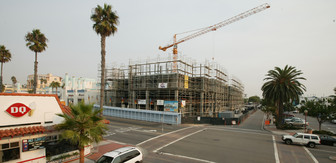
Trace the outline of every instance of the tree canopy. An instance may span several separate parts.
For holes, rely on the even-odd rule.
[[[276,66],[274,70],[269,70],[264,80],[266,80],[261,89],[263,92],[263,97],[264,99],[273,103],[277,106],[277,124],[278,126],[283,124],[283,110],[284,104],[288,103],[294,100],[299,100],[299,95],[302,95],[305,90],[306,89],[304,85],[299,82],[299,80],[306,80],[305,78],[300,76],[303,74],[300,70],[296,70],[296,68],[291,66],[286,65],[284,69],[277,67]]]
[[[248,102],[259,103],[260,103],[261,100],[259,96],[251,96],[250,98],[249,96]]]
[[[306,110],[308,111],[308,116],[311,116],[316,118],[319,123],[319,130],[321,130],[321,124],[325,122],[331,118],[331,115],[336,113],[336,108],[335,99],[325,98],[321,98],[323,99],[315,100],[305,101],[301,107],[299,111],[303,113],[305,109]]]
[[[98,114],[103,111],[100,109],[94,109],[92,104],[88,105],[81,103],[77,104],[79,105],[70,105],[71,114],[56,114],[59,116],[64,118],[64,121],[56,126],[56,130],[57,129],[62,131],[61,138],[68,140],[73,144],[78,146],[80,150],[80,162],[83,163],[84,161],[84,147],[91,143],[96,142],[97,143],[103,139],[103,135],[107,129],[107,128],[103,122],[103,117]]]

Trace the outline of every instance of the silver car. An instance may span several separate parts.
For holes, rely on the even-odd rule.
[[[294,119],[300,119],[302,118],[294,117],[290,117],[283,120],[286,122],[288,122],[293,120]]]
[[[308,122],[304,122],[306,121],[300,118],[297,119],[296,117],[295,119],[293,119],[290,121],[284,122],[290,126],[304,127],[305,125],[307,126],[310,124]]]

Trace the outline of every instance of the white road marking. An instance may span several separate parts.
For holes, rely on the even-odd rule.
[[[137,144],[136,146],[142,145],[143,144],[154,139],[156,139],[163,136],[177,132],[187,129],[194,127],[195,126],[191,126],[189,127],[188,127],[177,130],[167,133],[154,137],[149,139]]]
[[[319,149],[310,149],[314,151],[319,151],[323,152],[332,153],[336,154],[336,152],[335,151],[331,151]]]
[[[229,131],[236,132],[245,133],[254,134],[261,135],[270,136],[270,134],[268,133],[254,133],[260,130],[243,129],[237,128],[220,128],[222,129],[218,128],[211,128],[207,127],[206,129],[216,130],[225,131]],[[250,131],[252,132],[247,132]]]
[[[276,144],[274,135],[272,135],[273,143],[274,147],[274,151],[275,159],[276,163],[280,163],[278,152]]]
[[[155,154],[158,150],[162,150],[161,149],[170,145],[185,138],[197,133],[202,132],[200,131],[204,131],[204,129],[202,129],[200,130],[195,132],[187,135],[180,138],[165,145],[153,151]]]
[[[148,133],[149,131],[149,133],[153,132],[157,132],[157,130],[141,130],[135,129],[134,131],[140,132],[144,132]]]
[[[132,131],[141,129],[138,127],[128,127],[126,128],[120,128],[115,130],[116,132],[121,133]]]
[[[162,153],[162,152],[159,154],[173,156],[183,158],[184,158],[197,161],[209,163],[216,163],[211,161],[195,158],[186,156],[173,154],[167,153]]]
[[[315,163],[318,163],[318,161],[309,150],[305,147],[303,147],[311,158],[312,158]]]

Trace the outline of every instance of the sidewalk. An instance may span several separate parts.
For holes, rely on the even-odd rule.
[[[270,116],[270,119],[272,119],[271,123],[268,125],[265,124],[266,116],[265,114],[264,117],[264,122],[263,126],[264,130],[268,131],[276,135],[280,135],[291,134],[298,132],[303,133],[306,131],[304,129],[292,130],[285,130],[277,129],[275,124],[272,122],[274,122],[273,118],[274,120],[273,116]]]
[[[116,142],[109,140],[104,140],[98,144],[93,144],[93,149],[91,149],[91,154],[85,157],[85,163],[93,163],[101,156],[107,152],[115,150],[115,149],[127,146],[130,146],[122,143]],[[67,162],[69,163],[78,163],[79,161],[79,159],[74,160]]]
[[[276,135],[292,134],[293,133],[299,132],[304,133],[304,129],[296,130],[281,130],[276,128],[275,124],[271,123],[270,125],[264,125],[264,129],[267,131],[271,132]]]

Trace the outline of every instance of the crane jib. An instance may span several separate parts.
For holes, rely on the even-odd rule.
[[[249,10],[231,18],[208,27],[200,29],[200,30],[194,33],[184,37],[178,40],[176,40],[176,36],[177,34],[174,35],[174,42],[171,44],[164,47],[161,47],[160,45],[159,49],[164,51],[169,48],[173,46],[174,46],[174,50],[176,50],[176,55],[177,53],[177,45],[183,42],[194,38],[212,31],[214,31],[220,28],[235,22],[245,18],[252,15],[260,12],[270,7],[271,6],[266,3],[264,4]]]

